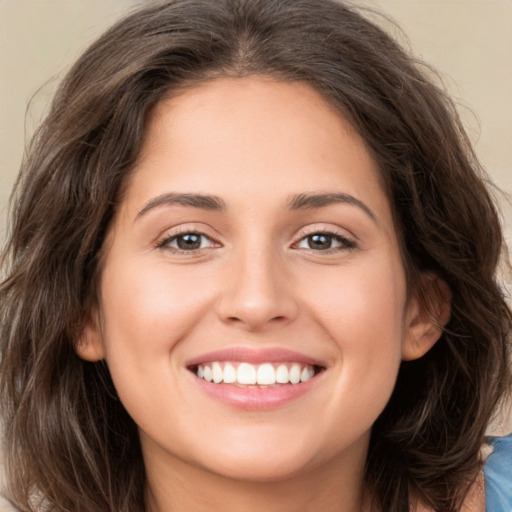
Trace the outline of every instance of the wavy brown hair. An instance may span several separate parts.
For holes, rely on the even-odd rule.
[[[452,102],[400,45],[356,10],[334,0],[169,0],[149,3],[111,28],[82,55],[59,87],[49,113],[30,145],[13,195],[11,231],[2,259],[4,278],[0,288],[1,394],[8,493],[18,510],[139,512],[144,509],[145,475],[136,426],[119,401],[105,364],[82,361],[74,351],[77,335],[97,301],[98,261],[104,238],[141,145],[146,116],[161,99],[177,90],[218,77],[264,75],[287,81],[306,82],[322,94],[359,132],[377,160],[394,211],[410,290],[422,295],[421,275],[435,274],[447,283],[452,293],[451,319],[435,347],[420,360],[402,363],[393,397],[373,427],[365,478],[374,498],[375,509],[384,512],[407,512],[412,492],[436,511],[455,512],[480,466],[478,454],[489,420],[510,385],[509,341],[512,319],[495,277],[503,242],[498,216],[482,170],[473,153]]]

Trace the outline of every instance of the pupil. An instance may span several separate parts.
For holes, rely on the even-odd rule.
[[[177,244],[180,249],[187,250],[196,249],[200,248],[201,240],[200,235],[192,233],[182,235],[177,238]]]
[[[316,234],[308,237],[308,242],[309,248],[314,249],[329,249],[331,246],[331,237],[328,235]]]

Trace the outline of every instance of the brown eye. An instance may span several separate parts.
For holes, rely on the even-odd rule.
[[[337,234],[331,233],[315,233],[302,238],[296,245],[296,247],[302,249],[306,249],[318,251],[326,251],[334,249],[346,249],[355,247],[355,243],[348,239]]]
[[[307,237],[308,248],[318,250],[323,250],[332,248],[333,240],[333,236],[324,234],[316,234]]]
[[[201,240],[202,236],[195,233],[190,233],[181,235],[176,238],[177,247],[182,250],[195,250],[201,248]]]
[[[214,246],[215,244],[209,237],[200,233],[190,232],[168,237],[159,244],[159,247],[186,252],[190,252]]]

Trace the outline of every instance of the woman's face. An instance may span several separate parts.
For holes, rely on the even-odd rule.
[[[300,83],[284,83],[262,78],[217,79],[161,102],[149,118],[143,149],[105,243],[98,324],[88,326],[78,353],[90,360],[105,357],[122,402],[138,426],[147,467],[162,468],[185,464],[224,476],[263,481],[282,478],[328,465],[362,468],[372,425],[392,393],[401,358],[418,356],[416,300],[407,304],[404,271],[389,203],[379,180],[376,166],[359,135],[314,90]]]

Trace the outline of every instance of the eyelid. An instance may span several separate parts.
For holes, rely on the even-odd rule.
[[[348,230],[332,224],[327,225],[323,223],[316,223],[304,227],[299,230],[295,238],[298,239],[314,234],[321,233],[326,234],[337,235],[344,238],[356,241],[357,237]]]

